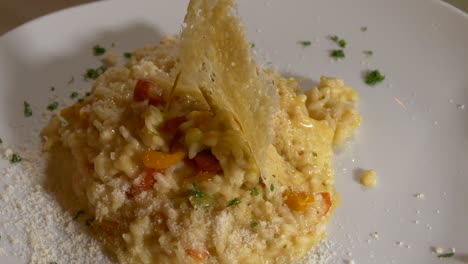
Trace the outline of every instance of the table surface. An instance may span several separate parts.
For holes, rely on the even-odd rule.
[[[22,0],[2,0],[0,3],[0,10],[4,11],[0,17],[0,35],[20,25],[33,19],[52,12],[62,9],[86,3],[93,2],[93,0],[42,0],[38,1]],[[468,0],[443,0],[449,3],[468,13]]]

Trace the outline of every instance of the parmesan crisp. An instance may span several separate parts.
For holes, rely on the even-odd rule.
[[[180,55],[181,82],[183,86],[197,86],[214,112],[225,121],[226,131],[230,136],[231,147],[235,157],[239,159],[247,159],[254,170],[261,170],[260,164],[264,164],[268,147],[273,142],[273,115],[279,110],[278,95],[276,87],[252,58],[250,45],[246,38],[240,21],[236,13],[236,7],[233,0],[210,1],[206,0],[197,0],[190,2],[185,20],[185,28],[181,34]],[[239,152],[243,154],[235,156]]]

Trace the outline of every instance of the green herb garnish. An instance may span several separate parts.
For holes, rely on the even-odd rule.
[[[228,206],[228,207],[237,205],[241,203],[241,200],[239,198],[235,198],[230,201],[229,202],[227,206]]]
[[[209,207],[214,205],[215,201],[213,197],[203,191],[194,183],[193,184],[193,190],[189,191],[189,200],[192,206],[195,207]]]
[[[312,44],[311,41],[299,41],[299,45],[300,44],[304,47],[310,46]]]
[[[334,42],[338,42],[339,38],[337,35],[332,35],[334,36],[330,36],[329,39]]]
[[[0,137],[0,144],[4,143],[3,142],[3,141]]]
[[[449,258],[454,256],[455,255],[454,252],[450,252],[450,253],[439,254],[438,257],[439,258]]]
[[[85,211],[83,210],[79,210],[73,218],[73,220],[75,220],[79,218],[79,217],[85,213]]]
[[[50,91],[55,91],[55,87],[53,85],[51,88],[50,86]]]
[[[255,48],[255,43],[250,43],[250,47],[252,48]]]
[[[80,100],[79,98],[77,102],[80,103],[84,102],[84,98],[80,98]]]
[[[254,228],[258,226],[258,223],[256,221],[252,221],[250,225],[251,228]]]
[[[91,93],[90,92],[86,92],[85,95],[86,97],[90,95]]]
[[[99,56],[104,54],[106,51],[106,49],[105,48],[100,46],[101,45],[97,45],[93,47],[93,52],[95,56]]]
[[[338,41],[338,45],[342,48],[345,48],[347,44],[345,40],[342,39]]]
[[[272,183],[270,186],[270,191],[274,191],[275,187]]]
[[[366,32],[367,30],[367,28],[368,27],[364,26],[360,28],[361,32]]]
[[[366,84],[370,85],[372,86],[377,84],[378,83],[382,82],[385,78],[385,76],[381,74],[379,70],[372,70],[374,71],[369,71],[366,75],[365,80]]]
[[[316,152],[312,152],[313,157],[316,158],[318,155]]]
[[[343,50],[333,50],[330,52],[330,56],[336,59],[340,58],[344,58],[345,56],[345,54]]]
[[[259,194],[259,192],[257,188],[255,186],[251,192],[252,195],[254,196],[258,196]]]
[[[70,94],[70,98],[74,99],[74,98],[78,97],[79,94],[77,92],[73,92]]]
[[[25,101],[24,102],[24,115],[25,117],[29,117],[32,116],[32,109],[29,103]]]
[[[10,163],[14,164],[17,163],[21,162],[22,160],[22,158],[17,154],[13,154],[10,159]]]
[[[59,105],[58,102],[54,102],[50,104],[47,106],[47,108],[49,111],[53,111],[57,109]]]
[[[107,67],[103,65],[95,69],[89,68],[91,69],[87,69],[86,73],[84,75],[84,79],[87,80],[91,79],[95,80],[96,79],[103,73],[107,70]]]
[[[368,56],[372,56],[373,55],[373,51],[369,50],[365,50],[364,53],[365,54]]]
[[[125,52],[124,55],[125,58],[130,59],[133,55],[133,54],[129,52]]]

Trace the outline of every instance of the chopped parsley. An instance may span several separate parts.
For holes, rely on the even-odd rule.
[[[86,97],[90,95],[91,93],[90,92],[86,92],[85,95]]]
[[[439,258],[449,258],[454,256],[455,255],[454,252],[450,252],[450,253],[439,254],[438,257]]]
[[[385,79],[385,76],[381,74],[379,70],[372,70],[374,71],[369,71],[366,75],[365,80],[366,84],[367,84],[372,86],[377,84],[381,82]]]
[[[104,54],[106,51],[106,49],[105,48],[100,46],[101,45],[97,45],[93,47],[93,52],[95,56],[99,56]]]
[[[334,36],[330,36],[329,39],[334,42],[338,44],[339,47],[344,48],[346,47],[347,43],[344,39],[340,39],[337,35],[332,35]]]
[[[29,117],[32,116],[32,109],[29,103],[25,101],[24,102],[24,115],[25,117]]]
[[[341,50],[333,50],[330,52],[330,56],[336,59],[343,58],[345,57],[345,55],[344,51],[340,49]]]
[[[17,154],[13,154],[10,159],[10,163],[14,164],[17,163],[21,162],[22,160],[22,158]]]
[[[332,35],[334,36],[330,36],[329,39],[334,42],[338,42],[339,41],[339,37],[336,35]]]
[[[361,32],[366,32],[368,28],[365,26],[364,26],[360,28]]]
[[[259,194],[259,192],[257,188],[255,186],[251,192],[252,195],[254,196],[258,196]]]
[[[250,43],[250,47],[252,48],[255,48],[255,43]]]
[[[338,45],[342,48],[345,48],[347,44],[345,40],[342,39],[338,41]]]
[[[264,183],[263,178],[261,177],[259,177],[259,182],[260,184]]]
[[[3,142],[3,141],[0,137],[0,144],[4,143]]]
[[[299,41],[299,45],[300,44],[304,47],[310,46],[312,44],[311,41]]]
[[[203,191],[194,183],[193,184],[192,184],[194,189],[189,191],[189,200],[193,207],[210,207],[214,205],[215,201],[212,196],[211,196]]]
[[[239,198],[235,198],[230,201],[229,202],[227,206],[229,207],[234,206],[235,206],[241,203],[241,200]]]
[[[70,94],[70,98],[74,99],[74,98],[78,97],[79,94],[77,92],[73,92]]]
[[[256,221],[252,221],[250,225],[251,228],[254,228],[258,226],[258,223]]]
[[[364,54],[368,56],[372,56],[373,55],[373,51],[371,50],[366,50],[365,49]]]
[[[199,188],[194,182],[192,185],[194,190],[190,191],[190,195],[195,197],[196,198],[201,198],[205,197],[206,194],[201,190]]]
[[[107,70],[107,67],[103,65],[95,69],[91,68],[87,69],[86,73],[84,75],[84,79],[87,80],[91,79],[95,80],[96,79],[103,73]]]
[[[125,58],[130,59],[133,55],[133,54],[129,52],[125,52],[124,55]]]
[[[84,102],[84,98],[80,98],[79,100],[78,98],[78,103],[80,103]]]
[[[79,217],[85,213],[85,211],[83,210],[79,210],[73,218],[73,220],[75,220],[79,218]]]
[[[50,91],[55,91],[55,87],[53,85],[51,88],[50,86]]]
[[[270,186],[270,191],[274,191],[275,187],[272,183]]]
[[[316,152],[312,152],[313,157],[316,158],[318,155]]]
[[[50,104],[47,106],[47,108],[49,111],[53,111],[57,109],[59,105],[58,102],[54,102]]]

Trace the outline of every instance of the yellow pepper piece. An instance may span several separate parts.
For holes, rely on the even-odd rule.
[[[292,210],[297,211],[303,211],[305,210],[313,204],[315,200],[314,195],[303,192],[289,191],[285,191],[284,196],[285,200],[284,201],[288,207]]]
[[[158,151],[152,150],[146,150],[143,155],[143,162],[145,167],[150,168],[157,170],[164,170],[176,164],[182,160],[187,155],[183,152],[166,153]]]

